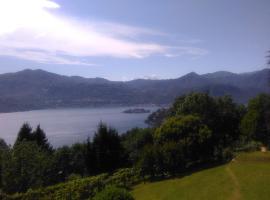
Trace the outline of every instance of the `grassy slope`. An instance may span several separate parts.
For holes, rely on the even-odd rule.
[[[157,182],[137,185],[132,192],[136,200],[177,200],[181,199],[186,200],[242,200],[270,200],[270,153],[253,152],[255,153],[244,153],[240,155],[232,162],[226,165],[201,171],[184,177]]]

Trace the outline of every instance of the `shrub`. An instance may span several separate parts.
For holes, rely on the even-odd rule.
[[[250,141],[239,145],[235,150],[237,152],[249,152],[256,151],[260,150],[260,148],[262,145],[262,143],[255,141]]]
[[[57,200],[64,200],[62,199],[77,200],[79,199],[84,200],[90,198],[92,198],[105,187],[105,181],[108,177],[107,173],[102,175],[71,181],[44,188],[42,188],[35,190],[28,190],[26,193],[16,194],[6,199],[7,200],[52,200],[50,199]]]
[[[141,181],[142,179],[140,176],[140,171],[135,168],[125,168],[117,171],[111,176],[108,178],[107,183],[111,184],[116,185],[119,187],[129,188],[133,185]]]
[[[134,200],[134,199],[130,193],[125,189],[116,187],[117,186],[108,186],[102,191],[96,195],[93,199],[94,200]]]
[[[95,195],[104,189],[106,185],[115,185],[118,187],[123,187],[128,188],[141,180],[139,176],[139,172],[136,169],[129,168],[125,169],[121,169],[116,172],[110,176],[107,174],[101,174],[101,175],[84,178],[80,178],[77,176],[73,176],[77,179],[52,186],[46,187],[34,190],[30,189],[25,193],[20,193],[8,196],[4,196],[4,195],[0,193],[0,199],[7,200],[57,200],[69,199],[70,200],[79,200],[77,199],[83,200],[95,197]]]

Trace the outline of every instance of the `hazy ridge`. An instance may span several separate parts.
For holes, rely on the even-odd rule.
[[[238,74],[222,71],[200,75],[193,72],[176,79],[156,80],[139,79],[125,82],[117,81],[111,81],[101,78],[86,78],[75,76],[70,77],[59,75],[41,70],[31,70],[27,69],[19,72],[3,74],[0,75],[0,112],[6,112],[23,111],[48,108],[70,107],[105,106],[125,105],[148,104],[168,104],[172,102],[174,98],[182,94],[194,91],[198,91],[207,92],[213,96],[230,95],[238,102],[247,103],[248,99],[260,93],[270,93],[270,69],[265,69],[253,72]]]

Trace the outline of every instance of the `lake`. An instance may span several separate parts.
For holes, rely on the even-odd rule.
[[[34,129],[39,123],[46,134],[51,144],[56,147],[73,144],[73,143],[85,141],[89,137],[93,136],[97,128],[97,126],[101,121],[116,129],[121,133],[122,133],[132,128],[137,127],[143,128],[147,126],[144,121],[150,113],[131,114],[123,113],[124,110],[131,108],[129,107],[115,107],[113,108],[89,108],[67,109],[40,110],[27,112],[5,113],[0,114],[0,137],[4,139],[9,144],[13,144],[20,128],[24,122],[28,122]],[[158,108],[157,107],[143,107],[152,111],[154,111]]]

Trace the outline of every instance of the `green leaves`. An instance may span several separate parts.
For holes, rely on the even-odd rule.
[[[249,101],[248,107],[248,111],[244,117],[241,123],[241,131],[244,136],[249,140],[251,139],[255,139],[257,141],[261,142],[265,145],[270,146],[270,95],[265,94],[261,94],[254,98]]]
[[[15,146],[4,159],[2,165],[2,180],[4,192],[5,191],[10,193],[15,192],[24,192],[30,188],[37,188],[46,185],[47,181],[47,177],[49,176],[48,171],[52,166],[51,165],[50,158],[46,152],[44,151],[34,142],[22,141]]]
[[[155,138],[158,143],[163,143],[173,141],[177,142],[182,140],[186,142],[191,141],[189,142],[194,142],[201,143],[205,139],[210,138],[211,134],[211,132],[206,125],[203,124],[201,118],[197,116],[189,115],[185,116],[172,117],[168,119],[163,123],[161,127],[156,130],[155,134]]]
[[[120,188],[113,186],[107,186],[106,188],[96,195],[93,199],[94,200],[134,200],[134,198],[132,196],[126,189]]]

